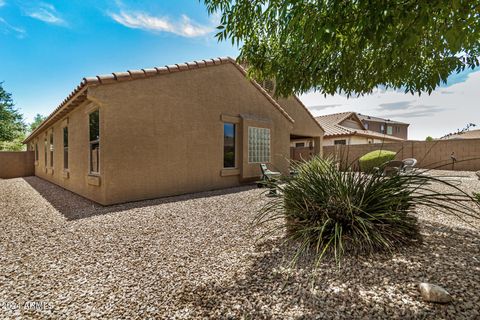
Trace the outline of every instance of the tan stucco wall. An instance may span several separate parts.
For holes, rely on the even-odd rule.
[[[43,161],[43,140],[50,127],[42,131],[34,138],[39,140],[39,160],[35,167],[36,175],[104,205],[235,186],[258,178],[260,174],[259,163],[248,163],[248,126],[269,128],[271,136],[271,156],[270,169],[289,174],[290,134],[304,134],[316,137],[317,151],[321,150],[320,141],[323,131],[317,126],[312,126],[310,115],[303,109],[291,113],[298,131],[293,131],[294,124],[267,99],[233,64],[223,64],[216,66],[168,74],[149,78],[88,87],[88,100],[53,125],[55,150],[53,172]],[[96,108],[100,109],[100,170],[100,186],[88,184],[92,178],[88,173],[88,113]],[[236,122],[236,169],[223,169],[223,122]],[[70,150],[69,173],[68,179],[63,171],[62,129],[68,116],[69,124]]]
[[[390,140],[374,139],[363,136],[357,136],[354,135],[350,136],[340,136],[332,138],[330,137],[324,137],[322,144],[322,146],[333,146],[335,140],[346,140],[346,144],[349,145],[369,144],[370,143],[394,143],[395,141]]]
[[[105,202],[107,204],[235,186],[248,179],[254,179],[260,175],[259,164],[248,164],[246,136],[248,125],[271,128],[271,168],[288,173],[289,139],[292,123],[269,102],[232,64],[224,65],[165,75],[158,77],[90,88],[89,98],[100,106],[106,125],[102,139],[102,151],[105,161],[102,172],[107,190]],[[238,170],[223,170],[223,125],[222,116],[238,121],[236,138]]]
[[[294,126],[292,130],[292,134],[305,136],[312,137],[316,137],[318,136],[323,137],[323,130],[319,127],[318,122],[314,119],[306,108],[299,102],[297,98],[293,97],[287,98],[277,98],[278,103],[280,104],[295,121]]]
[[[65,117],[56,122],[54,125],[40,132],[31,143],[33,147],[38,138],[39,158],[35,165],[35,175],[49,181],[57,184],[80,195],[100,203],[105,203],[105,185],[103,180],[106,179],[106,175],[101,177],[100,186],[89,184],[92,179],[99,179],[89,175],[89,140],[88,121],[89,111],[92,111],[95,106],[89,102],[87,102],[76,108]],[[67,123],[68,118],[69,138],[69,166],[68,175],[63,168],[63,128]],[[52,128],[54,133],[54,162],[53,171],[50,167],[50,153],[47,149],[47,164],[45,164],[44,155],[44,143],[45,133],[47,133],[47,141],[49,146],[49,134]],[[100,110],[100,132],[105,127],[102,115],[103,110]],[[100,160],[100,167],[102,168],[104,164],[104,159],[101,155]]]
[[[0,179],[8,179],[12,178],[29,176],[34,175],[34,153],[30,151],[12,152],[0,151]]]

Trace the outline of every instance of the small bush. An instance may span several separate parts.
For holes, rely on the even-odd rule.
[[[298,242],[297,258],[307,251],[313,250],[317,264],[325,254],[332,254],[338,263],[345,252],[353,254],[369,254],[381,251],[391,251],[409,244],[420,237],[416,218],[412,213],[417,205],[425,205],[447,214],[457,214],[467,207],[464,202],[473,200],[470,196],[448,182],[443,182],[437,178],[414,171],[408,174],[385,177],[380,173],[366,174],[350,171],[339,171],[333,161],[316,157],[308,162],[295,164],[297,175],[278,187],[279,197],[272,197],[259,213],[256,221],[260,224],[281,218],[286,224],[269,224],[268,232],[276,230],[276,228],[286,226],[287,237]],[[444,193],[440,193],[430,188],[431,182],[439,182],[452,189]],[[468,215],[479,217],[476,213]]]
[[[397,153],[391,151],[385,150],[376,150],[363,155],[359,160],[360,168],[362,172],[372,172],[375,167],[379,167],[385,163],[394,159]]]
[[[480,193],[473,193],[473,196],[476,201],[480,204]]]

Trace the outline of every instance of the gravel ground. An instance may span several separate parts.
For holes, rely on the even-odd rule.
[[[284,243],[280,232],[267,238],[259,239],[263,231],[250,225],[255,213],[265,200],[260,190],[246,187],[106,207],[102,207],[36,177],[0,181],[0,319],[17,317],[37,319],[68,318],[146,319],[151,318],[256,318],[379,319],[480,319],[480,235],[478,222],[469,225],[454,218],[440,215],[427,208],[418,208],[424,242],[393,255],[346,260],[340,271],[333,262],[324,261],[315,280],[311,280],[308,264],[304,262],[293,268],[287,267],[293,251],[291,246]],[[422,302],[416,286],[420,282],[430,282],[442,286],[452,294],[454,302],[448,305],[437,305]],[[470,191],[480,191],[480,183],[473,173],[461,172],[452,178]]]

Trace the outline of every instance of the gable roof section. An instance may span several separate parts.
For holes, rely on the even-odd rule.
[[[383,118],[366,115],[359,113],[357,113],[358,118],[363,121],[364,120],[368,121],[384,123],[391,124],[405,125],[409,126],[409,124],[407,123],[401,122]]]
[[[355,112],[344,112],[342,113],[338,113],[321,116],[314,118],[318,121],[325,131],[324,138],[344,136],[357,135],[370,137],[374,138],[392,140],[399,141],[403,141],[403,139],[396,137],[376,132],[370,130],[366,130],[363,124]],[[357,129],[346,127],[339,124],[352,116],[356,118],[359,122],[363,129]]]
[[[126,72],[117,72],[110,74],[83,78],[82,82],[76,87],[48,117],[22,142],[27,143],[31,140],[41,131],[61,118],[73,109],[82,103],[87,100],[87,91],[88,87],[134,80],[149,78],[166,74],[186,71],[231,63],[246,77],[246,70],[241,66],[231,57],[224,57],[220,58],[188,62],[182,64],[178,64],[139,70],[129,70]],[[281,112],[283,116],[292,123],[295,123],[291,116],[279,105],[277,101],[270,96],[258,83],[253,80],[249,79],[250,83],[279,111]]]
[[[480,129],[476,129],[478,130],[471,130],[463,132],[460,132],[452,134],[447,135],[439,139],[445,140],[454,139],[480,139]]]

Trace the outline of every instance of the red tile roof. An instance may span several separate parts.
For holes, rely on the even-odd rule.
[[[48,117],[22,142],[27,143],[41,131],[62,117],[87,99],[87,93],[86,91],[89,86],[94,86],[114,83],[152,77],[175,72],[185,71],[212,66],[220,65],[230,63],[234,65],[242,74],[246,76],[246,72],[244,68],[237,63],[233,58],[227,57],[196,61],[188,62],[181,64],[170,65],[163,67],[157,67],[148,69],[134,70],[129,70],[126,72],[117,72],[110,74],[83,78],[82,82],[76,87]],[[268,99],[270,103],[280,111],[290,122],[294,123],[294,121],[288,113],[254,80],[249,81]]]

